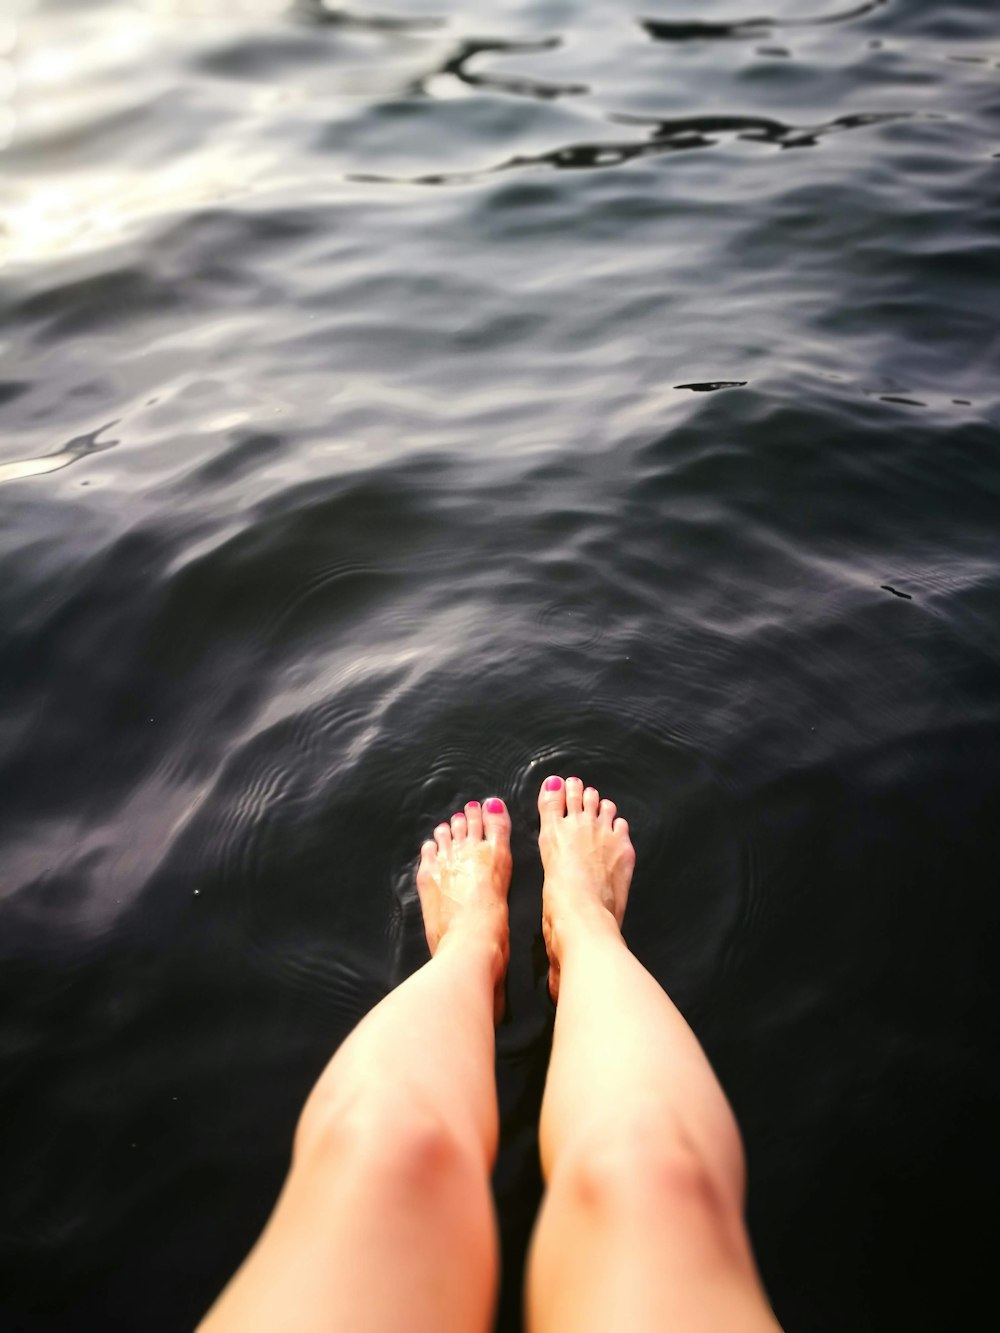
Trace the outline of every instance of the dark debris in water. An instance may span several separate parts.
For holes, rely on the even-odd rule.
[[[710,392],[737,387],[745,387],[748,381],[709,381],[681,384],[673,387],[678,390],[685,389],[697,392]]]
[[[900,591],[889,585],[880,585],[881,589],[888,592],[898,598],[906,600],[913,600],[912,595]]]

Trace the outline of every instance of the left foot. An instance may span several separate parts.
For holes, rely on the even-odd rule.
[[[510,817],[502,800],[493,796],[482,805],[474,801],[435,828],[434,839],[423,842],[416,879],[428,945],[433,956],[447,934],[485,940],[497,950],[496,1000],[497,1018],[502,1011],[503,983],[509,952],[509,935],[507,901],[512,868],[510,848]]]

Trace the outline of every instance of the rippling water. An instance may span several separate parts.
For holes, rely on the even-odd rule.
[[[418,839],[462,800],[501,791],[517,821],[510,1016],[499,1037],[505,1140],[496,1178],[506,1247],[501,1328],[517,1329],[521,1251],[538,1197],[533,1132],[550,1031],[531,840],[534,787],[548,771],[577,771],[607,789],[631,819],[640,857],[629,939],[693,1021],[736,1104],[751,1156],[751,1226],[769,1291],[788,1331],[958,1327],[990,1290],[992,1251],[979,1213],[996,1195],[998,882],[994,819],[1000,818],[1000,192],[1000,22],[992,0],[775,0],[764,19],[755,0],[515,0],[459,7],[395,0],[392,13],[309,0],[9,0],[0,21],[0,411],[0,1033],[3,1319],[5,1329],[182,1329],[198,1318],[260,1227],[281,1178],[298,1105],[332,1048],[421,954],[411,876]]]

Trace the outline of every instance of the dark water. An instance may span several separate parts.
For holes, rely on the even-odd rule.
[[[0,1105],[0,1324],[5,1329],[177,1330],[192,1325],[259,1231],[282,1176],[298,1105],[334,1046],[421,954],[411,879],[417,841],[461,800],[501,792],[517,820],[510,1017],[499,1038],[505,1141],[496,1181],[505,1242],[504,1330],[518,1327],[520,1253],[538,1198],[533,1133],[550,1029],[537,925],[539,875],[532,849],[534,788],[547,771],[578,772],[611,794],[631,820],[640,858],[628,935],[698,1030],[739,1113],[751,1162],[751,1228],[769,1291],[787,1331],[960,1328],[992,1293],[998,1161],[997,828],[1000,817],[1000,17],[993,2],[524,0],[460,7],[396,0],[391,14],[282,0],[6,1],[0,259]]]

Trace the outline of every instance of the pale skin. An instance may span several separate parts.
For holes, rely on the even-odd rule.
[[[493,1025],[501,1010],[508,951],[507,896],[511,877],[510,818],[501,799],[466,804],[422,846],[417,882],[431,959],[368,1014],[329,1062],[300,1115],[289,1176],[264,1234],[201,1325],[201,1333],[319,1333],[442,1333],[490,1329],[498,1285],[498,1239],[489,1183],[498,1137]],[[526,1323],[531,1333],[677,1330],[681,1333],[780,1333],[756,1272],[743,1218],[744,1156],[734,1116],[696,1038],[666,994],[629,951],[620,932],[635,860],[627,824],[611,802],[579,780],[552,776],[539,792],[540,849],[545,875],[541,913],[557,1019],[539,1129],[545,1192],[526,1272]]]

